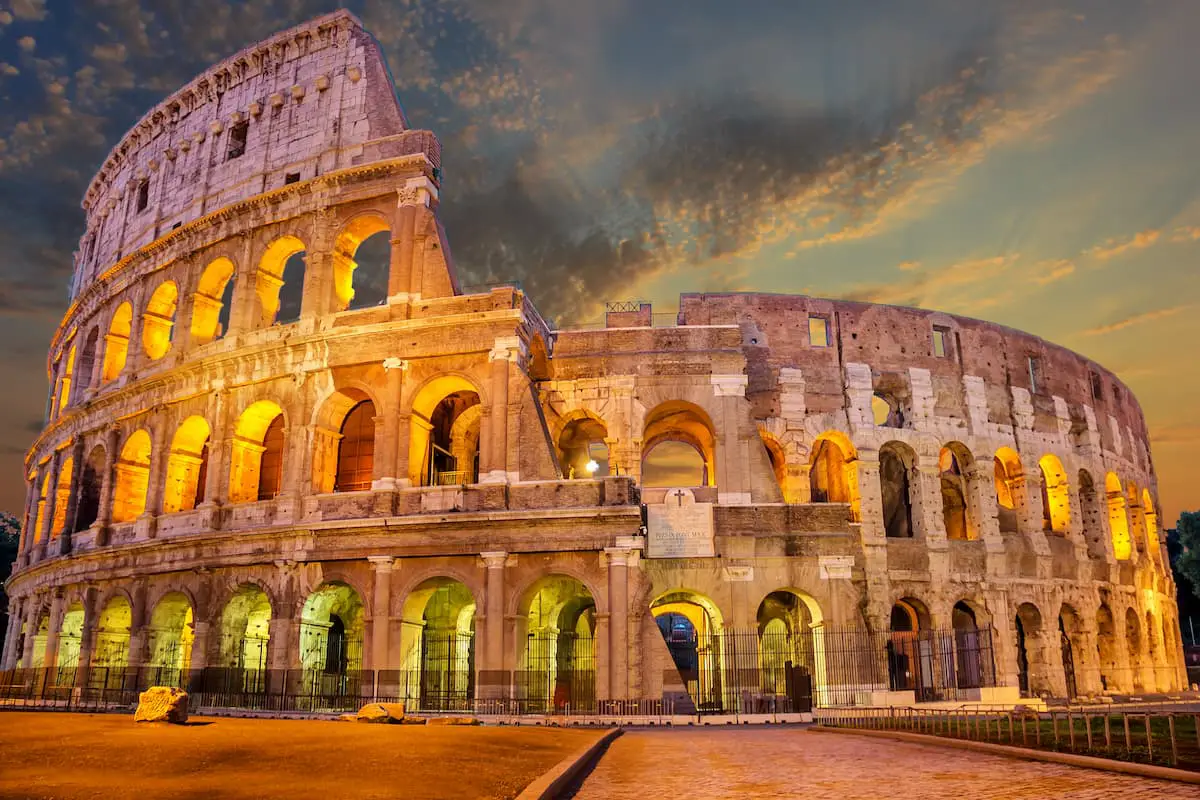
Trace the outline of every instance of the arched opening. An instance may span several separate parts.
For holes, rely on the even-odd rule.
[[[1145,634],[1147,650],[1146,664],[1151,676],[1148,682],[1147,689],[1151,691],[1161,691],[1165,690],[1162,650],[1163,643],[1160,639],[1161,630],[1152,611],[1147,611],[1145,615]]]
[[[49,497],[51,476],[48,468],[44,468],[39,485],[38,498],[33,516],[33,540],[35,544],[42,541],[42,534]]]
[[[256,296],[259,304],[261,326],[267,327],[277,323],[283,324],[292,322],[299,318],[303,293],[306,251],[304,243],[296,236],[284,235],[272,242],[263,254],[256,275],[255,284]]]
[[[1117,676],[1117,643],[1114,619],[1111,611],[1107,604],[1103,603],[1099,606],[1097,613],[1097,652],[1099,664],[1101,689],[1108,692],[1117,691],[1124,687],[1119,684]]]
[[[969,509],[969,495],[967,471],[971,464],[970,454],[962,444],[956,442],[944,446],[939,453],[939,470],[943,518],[948,540],[970,540],[979,538],[974,518]]]
[[[1078,474],[1081,520],[1090,558],[1099,559],[1103,558],[1105,554],[1103,510],[1098,495],[1093,477],[1087,470],[1081,469]]]
[[[1002,533],[1018,533],[1017,510],[1023,499],[1024,483],[1023,468],[1016,452],[1010,448],[1002,447],[994,455],[994,484],[996,496],[999,528]]]
[[[187,596],[179,592],[169,592],[160,599],[152,612],[147,642],[149,657],[148,663],[154,672],[153,685],[184,687],[190,668],[194,638],[194,625],[193,610]]]
[[[899,402],[895,398],[883,393],[877,392],[872,395],[871,404],[871,410],[874,423],[877,427],[904,428],[904,416]]]
[[[72,344],[67,354],[62,375],[60,379],[60,384],[58,400],[58,414],[63,413],[68,405],[71,397],[71,390],[77,351],[77,346]]]
[[[665,640],[674,665],[693,704],[698,712],[719,712],[735,702],[735,698],[727,698],[727,682],[724,678],[724,650],[722,643],[723,620],[718,608],[710,598],[692,591],[681,590],[665,593],[652,603],[651,610],[660,631]]]
[[[669,401],[658,406],[647,415],[644,429],[641,472],[642,486],[646,488],[663,488],[715,486],[715,437],[712,424],[704,410],[692,404],[681,401]]]
[[[55,489],[53,512],[51,522],[50,539],[57,539],[64,531],[67,521],[67,514],[74,471],[74,459],[66,456],[61,463]]]
[[[365,214],[354,218],[344,226],[335,241],[333,256],[333,275],[336,310],[357,309],[379,305],[387,301],[391,250],[389,225],[383,218],[374,214]]]
[[[168,457],[163,499],[163,513],[172,513],[193,509],[203,502],[207,477],[209,446],[211,435],[210,427],[205,419],[199,416],[191,416],[184,420],[174,435]]]
[[[145,513],[151,457],[151,437],[145,429],[139,429],[129,436],[122,448],[115,466],[115,481],[112,504],[112,522],[117,523],[131,522]]]
[[[323,585],[309,596],[303,607],[300,629],[300,654],[303,677],[304,692],[313,697],[345,697],[359,694],[365,622],[363,602],[358,593],[347,584],[334,582]]]
[[[581,416],[567,422],[558,438],[558,447],[559,459],[563,474],[568,479],[586,479],[606,477],[610,474],[610,455],[607,441],[608,433],[605,424],[594,416]]]
[[[1061,661],[1065,682],[1066,697],[1070,699],[1079,696],[1076,673],[1075,658],[1076,651],[1075,640],[1080,634],[1080,623],[1078,615],[1070,605],[1064,603],[1061,608],[1058,623],[1058,630],[1060,643]]]
[[[229,258],[219,257],[208,264],[202,274],[193,298],[193,308],[191,326],[191,335],[194,343],[198,345],[207,343],[222,337],[228,330],[234,281],[235,266]]]
[[[405,694],[407,701],[424,710],[453,711],[471,709],[475,695],[475,626],[476,602],[471,592],[463,582],[443,577],[427,579],[410,593],[404,604],[402,646],[407,687]]]
[[[99,511],[101,485],[105,462],[105,450],[97,444],[92,450],[85,462],[79,485],[79,496],[76,517],[73,532],[83,531],[95,524]]]
[[[46,658],[46,648],[49,631],[49,614],[44,611],[38,615],[37,622],[33,630],[33,643],[29,668],[41,670],[45,668]]]
[[[151,360],[161,359],[167,353],[171,345],[177,308],[178,289],[174,281],[166,281],[159,285],[151,296],[143,315],[142,345],[145,353]]]
[[[917,701],[934,699],[935,682],[934,655],[931,640],[921,634],[931,628],[928,610],[922,602],[913,598],[905,598],[896,602],[891,609],[889,624],[890,630],[886,648],[890,689],[894,691],[914,691]]]
[[[224,669],[226,690],[259,693],[265,691],[272,608],[268,597],[260,587],[248,584],[239,586],[222,611],[218,655],[218,665]]]
[[[914,534],[912,511],[912,495],[909,475],[915,466],[916,454],[908,446],[892,440],[879,449],[880,468],[879,472],[885,529],[887,538],[912,538]]]
[[[472,383],[458,376],[442,376],[425,385],[414,400],[411,418],[410,451],[410,478],[415,485],[460,485],[478,482],[479,443],[483,412],[480,396]]]
[[[975,610],[966,601],[959,601],[953,606],[951,615],[954,640],[956,678],[955,685],[960,689],[972,689],[993,684],[990,631],[986,630],[977,617]]]
[[[84,610],[82,604],[77,601],[70,604],[64,613],[60,627],[56,662],[59,673],[58,685],[62,686],[74,682],[67,677],[72,675],[79,665],[84,619]]]
[[[1110,529],[1111,533],[1114,555],[1117,560],[1129,560],[1132,556],[1132,545],[1125,497],[1121,483],[1116,474],[1108,471],[1105,478],[1105,486]]]
[[[1040,459],[1039,464],[1042,477],[1042,487],[1041,494],[1043,517],[1043,531],[1060,534],[1066,534],[1070,521],[1070,510],[1069,491],[1066,472],[1060,460],[1052,454],[1046,454]]]
[[[78,400],[84,396],[85,391],[91,388],[96,362],[100,358],[99,345],[99,328],[93,327],[88,334],[82,350],[80,351],[77,371],[78,377],[74,382],[74,398]]]
[[[776,590],[767,595],[760,604],[756,616],[758,630],[760,690],[770,698],[773,709],[786,712],[811,710],[813,697],[820,695],[825,683],[823,641],[819,640],[819,632],[814,629],[822,622],[819,607],[811,597],[789,590]]]
[[[1143,674],[1144,655],[1141,634],[1141,626],[1136,612],[1132,607],[1126,610],[1125,621],[1125,632],[1127,652],[1132,676],[1132,683],[1135,691],[1140,692],[1148,689]]]
[[[91,663],[90,679],[93,687],[120,688],[124,686],[124,673],[129,664],[129,652],[132,608],[128,599],[120,595],[111,598],[100,613],[95,633]]]
[[[369,490],[372,486],[374,463],[376,406],[369,400],[360,400],[345,415],[339,431],[337,466],[334,490],[340,492]]]
[[[544,711],[574,709],[585,711],[592,709],[596,698],[594,644],[596,621],[595,602],[590,592],[579,580],[555,574],[541,579],[526,591],[520,614],[525,626],[524,652],[520,657],[518,684],[519,696],[528,703],[529,709]]]
[[[1018,683],[1022,696],[1030,696],[1046,690],[1046,672],[1040,647],[1042,632],[1042,617],[1037,607],[1030,603],[1023,603],[1018,606],[1015,621],[1017,653]]]
[[[817,437],[812,446],[809,462],[810,501],[814,503],[851,503],[854,518],[858,519],[858,504],[856,451],[847,437],[837,432],[826,432]]]
[[[1146,530],[1147,548],[1152,558],[1158,558],[1160,547],[1158,533],[1158,518],[1155,505],[1148,489],[1143,489],[1142,496],[1142,503]]]
[[[760,429],[760,437],[767,455],[770,468],[776,483],[786,503],[794,503],[799,501],[789,489],[788,470],[785,452],[782,446],[774,436]]]
[[[1181,637],[1176,637],[1174,624],[1169,618],[1168,614],[1164,613],[1161,622],[1162,661],[1159,671],[1159,687],[1161,691],[1174,691],[1178,689],[1177,676],[1173,664],[1178,657],[1178,646],[1181,642]]]
[[[109,331],[105,338],[105,350],[102,375],[102,381],[106,383],[116,379],[124,369],[127,359],[129,343],[132,330],[133,311],[130,302],[122,302],[115,311],[110,324]]]
[[[230,503],[253,502],[275,498],[281,488],[285,436],[283,411],[274,401],[264,400],[251,404],[238,419],[231,444],[229,498]]]

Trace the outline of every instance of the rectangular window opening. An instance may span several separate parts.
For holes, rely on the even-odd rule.
[[[231,160],[239,157],[245,153],[248,134],[249,122],[241,122],[232,126],[230,130],[228,144],[227,160]]]
[[[1034,356],[1028,356],[1027,359],[1030,391],[1032,395],[1038,393],[1039,365],[1038,358]]]
[[[149,184],[148,180],[144,180],[138,184],[136,203],[136,211],[140,213],[148,207]]]
[[[950,329],[939,326],[934,326],[933,331],[933,352],[935,357],[942,358],[949,357],[951,349],[949,339]]]
[[[293,184],[300,181],[300,172],[295,172],[293,173],[287,173],[285,177],[285,185]]]
[[[1093,400],[1101,400],[1103,396],[1103,389],[1102,380],[1099,374],[1095,372],[1090,373],[1091,389]]]
[[[819,316],[809,315],[809,322],[810,345],[814,347],[829,347],[829,322],[827,318]]]

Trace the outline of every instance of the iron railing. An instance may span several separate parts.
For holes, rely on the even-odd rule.
[[[1050,750],[1200,771],[1200,712],[1079,710],[1035,712],[1028,710],[1006,710],[880,708],[876,709],[831,709],[815,712],[814,721],[830,727],[911,732],[941,737],[987,742],[1026,748]]]

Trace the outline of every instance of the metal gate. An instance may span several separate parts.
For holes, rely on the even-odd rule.
[[[520,696],[529,711],[590,711],[596,707],[594,645],[592,637],[569,632],[560,633],[544,632],[528,635],[525,657],[525,668],[518,676]]]
[[[419,700],[422,709],[444,711],[466,711],[472,709],[475,690],[475,674],[474,633],[457,631],[433,631],[426,629],[422,634],[422,641]]]

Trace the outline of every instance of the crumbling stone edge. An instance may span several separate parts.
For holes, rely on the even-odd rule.
[[[517,796],[516,800],[557,800],[573,783],[599,756],[608,745],[623,733],[622,728],[615,728],[608,731],[592,743],[574,754],[564,759],[531,783]]]
[[[1110,759],[967,740],[954,739],[930,735],[895,731],[866,730],[819,726],[813,726],[809,731],[826,732],[887,738],[903,741],[969,750],[1027,760],[1033,760],[1157,779],[1200,785],[1200,772]]]

